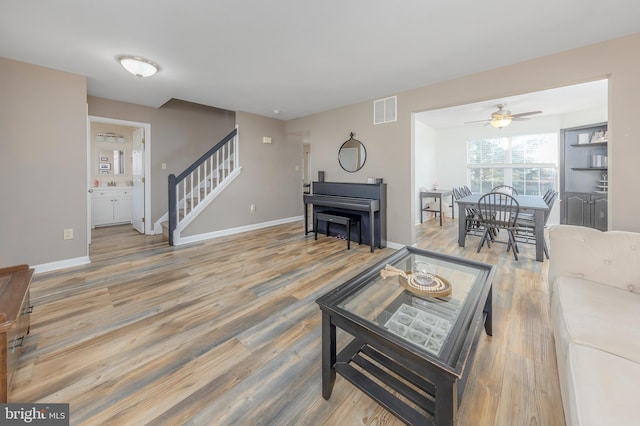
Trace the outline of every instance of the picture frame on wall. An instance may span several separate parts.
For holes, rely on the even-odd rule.
[[[110,170],[111,168],[111,164],[109,163],[100,163],[99,166],[99,170]]]

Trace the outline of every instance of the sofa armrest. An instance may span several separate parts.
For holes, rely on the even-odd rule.
[[[625,290],[640,294],[640,233],[620,231],[611,231],[603,232],[591,228],[568,225],[555,225],[549,228],[550,251],[551,255],[549,267],[549,283],[553,284],[557,276],[561,275],[582,278]]]

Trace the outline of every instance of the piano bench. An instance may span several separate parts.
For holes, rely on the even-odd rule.
[[[346,226],[347,245],[347,249],[350,249],[350,233],[352,224],[357,224],[358,236],[358,243],[362,244],[361,233],[360,215],[341,212],[333,211],[324,211],[315,213],[314,224],[315,240],[317,240],[318,230],[318,221],[326,221],[326,235],[329,236],[329,229],[330,223],[337,223]]]

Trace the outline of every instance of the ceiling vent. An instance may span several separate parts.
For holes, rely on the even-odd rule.
[[[397,96],[396,96],[386,98],[377,100],[374,101],[374,124],[380,124],[397,121]]]

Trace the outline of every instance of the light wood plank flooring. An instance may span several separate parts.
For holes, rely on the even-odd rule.
[[[180,424],[193,425],[395,425],[402,423],[339,376],[330,401],[321,398],[320,345],[320,312],[315,299],[394,251],[388,248],[371,254],[367,246],[355,244],[347,251],[345,241],[310,234],[305,238],[301,222],[175,248],[168,247],[159,236],[141,236],[126,225],[94,230],[90,265],[36,275],[32,286],[33,320],[9,400],[16,402],[70,402],[71,425],[102,425]],[[442,228],[434,218],[417,227],[418,246],[495,264],[499,267],[494,283],[494,337],[482,335],[458,418],[460,425],[564,425],[548,308],[547,263],[535,262],[533,246],[521,245],[521,260],[516,262],[501,244],[475,254],[478,237],[470,237],[466,248],[457,247],[457,222],[448,220]],[[349,337],[340,332],[338,341],[344,344]]]

